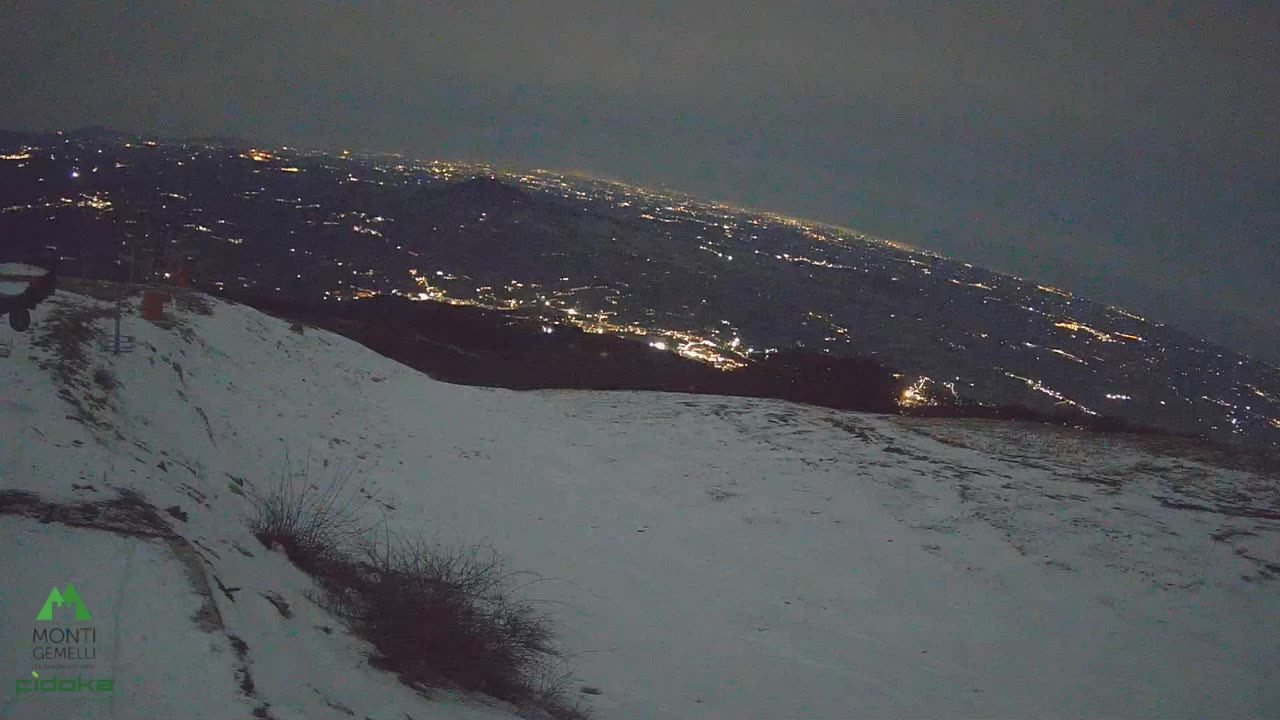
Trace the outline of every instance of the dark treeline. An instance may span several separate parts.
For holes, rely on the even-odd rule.
[[[558,325],[548,334],[541,324],[496,311],[387,297],[341,302],[305,302],[277,297],[231,294],[227,297],[285,319],[324,328],[351,338],[384,355],[446,382],[515,389],[566,388],[602,390],[646,390],[785,399],[836,408],[895,413],[902,384],[891,370],[873,359],[818,356],[812,353],[780,352],[754,362],[741,371],[726,372],[631,339],[585,332],[575,327]]]

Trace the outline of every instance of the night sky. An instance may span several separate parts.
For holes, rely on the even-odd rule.
[[[1110,302],[1280,363],[1280,13],[1275,5],[1124,3],[879,4],[678,0],[658,2],[218,2],[6,2],[0,5],[0,128],[53,129],[94,125],[167,135],[231,135],[265,143],[403,153],[414,156],[580,171],[850,226]]]

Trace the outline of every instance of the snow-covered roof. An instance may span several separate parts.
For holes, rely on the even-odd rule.
[[[0,278],[12,276],[15,277],[25,277],[36,278],[41,277],[47,274],[50,270],[32,265],[20,263],[0,263]]]
[[[0,280],[0,296],[16,296],[22,294],[27,288],[29,283],[25,282],[4,280]]]

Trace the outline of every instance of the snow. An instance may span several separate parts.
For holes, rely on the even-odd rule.
[[[100,717],[244,717],[265,702],[273,718],[333,717],[414,718],[511,717],[508,706],[441,692],[430,701],[365,662],[369,649],[308,598],[312,582],[279,554],[263,549],[242,525],[248,505],[239,487],[269,484],[288,452],[324,480],[343,465],[385,504],[368,510],[394,529],[448,542],[491,542],[517,567],[544,577],[527,589],[555,616],[579,685],[602,690],[588,699],[598,718],[769,718],[1066,716],[1255,717],[1280,713],[1280,603],[1266,563],[1280,567],[1276,514],[1187,510],[1182,505],[1275,511],[1275,479],[1116,438],[978,422],[906,421],[755,400],[651,393],[519,392],[455,386],[432,380],[340,337],[308,328],[304,335],[251,309],[211,300],[215,312],[182,318],[192,333],[126,320],[139,351],[118,358],[88,347],[92,366],[110,367],[121,383],[96,413],[106,429],[75,421],[32,338],[11,334],[15,352],[0,367],[0,490],[29,490],[55,503],[106,501],[117,488],[135,488],[158,508],[179,505],[189,520],[166,518],[184,541],[173,543],[0,515],[3,634],[0,668],[27,677],[32,620],[50,587],[76,583],[115,658],[103,666],[120,679],[113,703],[91,706]],[[32,717],[50,705],[14,696],[11,679],[1,678],[0,716]],[[99,306],[92,300],[61,291],[34,312],[33,339],[58,306]],[[190,618],[208,597],[217,606],[223,629],[204,631]],[[213,591],[203,594],[175,545],[192,547]],[[249,668],[254,696],[242,692],[237,674]],[[286,600],[293,616],[285,619],[267,596]],[[237,657],[231,636],[248,644],[244,660]]]
[[[242,705],[237,715],[248,717],[253,708],[224,691],[235,683],[232,668],[221,661],[232,653],[226,642],[212,639],[189,620],[202,600],[193,595],[179,565],[163,546],[98,531],[75,530],[54,524],[45,526],[34,520],[0,517],[0,531],[6,539],[4,559],[8,581],[0,589],[0,607],[7,608],[5,628],[22,632],[7,633],[0,651],[0,665],[5,671],[5,693],[0,701],[0,716],[8,718],[45,718],[50,704],[65,701],[14,695],[13,678],[30,676],[32,659],[34,619],[51,587],[63,588],[70,577],[94,617],[96,659],[91,669],[40,671],[41,677],[111,678],[123,690],[99,699],[76,701],[73,705],[90,717],[228,717],[229,706]],[[180,687],[182,692],[152,691]]]
[[[28,283],[24,282],[4,281],[0,281],[0,295],[18,296],[27,290]]]
[[[37,278],[42,277],[49,272],[47,269],[32,265],[19,263],[0,263],[0,277],[11,276]]]

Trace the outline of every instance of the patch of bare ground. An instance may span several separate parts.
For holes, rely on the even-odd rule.
[[[101,301],[114,302],[118,299],[125,300],[138,294],[137,287],[122,283],[109,281],[66,276],[59,276],[58,281],[58,290],[64,291],[93,298]]]
[[[115,393],[120,383],[110,365],[110,356],[99,351],[99,345],[110,338],[102,322],[114,318],[116,311],[115,302],[120,301],[125,315],[136,316],[138,307],[137,299],[148,287],[78,278],[60,279],[61,292],[47,301],[49,312],[33,333],[32,345],[45,353],[39,364],[54,380],[60,397],[76,410],[72,418],[97,430],[120,434],[104,416],[111,409]],[[187,318],[193,315],[212,315],[212,301],[202,293],[182,288],[151,288],[163,290],[171,296],[174,310],[153,324],[174,332],[186,342],[191,343],[198,339]],[[90,303],[74,300],[67,295],[78,295],[114,304]]]
[[[188,344],[196,343],[199,339],[189,319],[193,316],[211,316],[213,312],[212,302],[206,295],[190,289],[167,287],[154,288],[164,293],[169,297],[163,319],[152,321],[153,324],[173,332]]]
[[[99,429],[108,429],[112,426],[100,417],[110,406],[116,384],[109,370],[96,362],[94,346],[105,336],[97,326],[99,321],[113,314],[109,307],[69,302],[56,296],[47,301],[50,308],[45,320],[35,329],[32,344],[45,352],[45,357],[39,361],[40,367],[51,375],[57,386],[59,396],[78,411],[75,419]]]
[[[223,620],[215,602],[207,576],[197,551],[187,540],[173,530],[157,508],[150,504],[141,494],[129,489],[118,489],[115,498],[101,501],[62,504],[45,501],[33,492],[0,489],[0,515],[12,515],[30,518],[45,524],[56,523],[71,527],[90,529],[146,540],[154,540],[166,543],[174,557],[183,565],[185,574],[194,589],[204,600],[192,619],[205,632],[220,632],[224,630]]]
[[[28,517],[46,524],[57,523],[73,527],[90,528],[132,537],[170,539],[177,537],[158,511],[133,490],[120,489],[115,498],[103,501],[60,504],[43,501],[34,492],[7,490],[0,491],[0,515],[15,515]]]
[[[152,323],[175,331],[185,340],[191,342],[195,333],[184,318],[191,316],[213,316],[213,301],[207,294],[194,289],[163,285],[135,284],[71,277],[59,277],[59,288],[68,292],[108,302],[122,301],[126,306],[126,312],[137,316],[139,308],[138,302],[145,291],[159,292],[167,297],[165,317]]]
[[[172,294],[177,312],[184,314],[207,316],[213,316],[213,305],[210,298],[203,293],[194,290],[183,288],[168,289]]]

